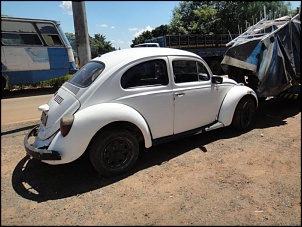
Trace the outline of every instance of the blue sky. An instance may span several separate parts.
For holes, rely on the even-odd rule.
[[[123,49],[130,48],[133,39],[144,31],[147,30],[151,30],[163,24],[169,24],[172,18],[172,14],[174,7],[178,7],[180,1],[85,1],[88,29],[89,36],[94,36],[94,34],[100,34],[106,36],[106,41],[110,41],[114,47]],[[73,21],[71,1],[1,1],[1,14],[16,17],[25,17],[43,19],[51,19],[60,21],[63,31],[74,33],[74,26]],[[301,1],[291,1],[292,7],[295,8],[301,5]]]
[[[172,17],[172,12],[175,6],[179,6],[179,1],[85,1],[88,30],[89,35],[100,34],[106,36],[106,41],[110,41],[115,48],[122,48],[120,49],[130,48],[133,39],[138,35],[145,30],[151,30],[163,24],[168,24]],[[52,19],[60,21],[63,31],[74,33],[74,26],[73,21],[71,1],[1,1],[1,14],[18,17],[27,17],[43,19]]]

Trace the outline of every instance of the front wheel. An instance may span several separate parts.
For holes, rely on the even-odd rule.
[[[233,117],[232,126],[238,129],[244,130],[250,127],[251,124],[255,116],[256,106],[254,100],[250,97],[243,97],[239,102],[235,110],[234,116]]]
[[[91,145],[89,149],[90,160],[92,164],[99,173],[100,175],[110,177],[116,176],[121,174],[131,169],[135,163],[138,157],[139,153],[139,144],[137,138],[127,130],[123,129],[109,129],[98,134],[93,140]]]

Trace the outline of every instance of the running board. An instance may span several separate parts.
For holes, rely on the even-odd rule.
[[[224,127],[224,124],[220,122],[216,121],[212,123],[203,127],[202,127],[188,131],[181,133],[168,136],[152,140],[152,144],[155,145],[156,145],[179,139],[186,137],[195,135],[209,131],[219,128]]]

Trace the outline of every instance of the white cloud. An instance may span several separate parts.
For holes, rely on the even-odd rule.
[[[107,24],[101,24],[96,26],[99,26],[97,27],[108,28],[109,26]],[[113,26],[109,27],[112,29],[115,29],[115,27]]]
[[[73,15],[72,4],[72,2],[70,1],[61,1],[63,2],[59,5],[63,10],[63,11],[69,15]]]
[[[128,30],[132,32],[135,31],[140,30],[137,28],[129,28]]]
[[[98,26],[103,27],[104,27],[104,28],[109,26],[106,24],[101,24]]]
[[[153,29],[149,26],[148,26],[144,29],[139,29],[133,36],[133,37],[137,37],[138,36],[145,31],[152,31]]]

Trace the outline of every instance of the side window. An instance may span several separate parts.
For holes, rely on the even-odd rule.
[[[182,60],[175,60],[172,62],[174,77],[175,83],[191,82],[198,81],[196,61]]]
[[[209,73],[206,68],[202,63],[194,61],[186,60],[175,60],[172,62],[174,77],[175,83],[195,82],[200,81],[205,81],[210,79],[210,77]]]
[[[43,44],[38,35],[33,25],[29,22],[4,21],[1,21],[1,32],[2,34],[1,41],[3,45],[37,45],[39,46],[44,45]]]
[[[166,62],[163,60],[151,60],[153,61],[149,61],[142,63],[141,63],[131,68],[125,72],[121,79],[121,86],[124,88],[129,88],[143,86],[150,86],[167,85],[168,83],[168,75],[167,71]]]
[[[58,32],[54,25],[49,23],[36,23],[36,24],[42,35],[47,45],[52,46],[63,46],[63,45]]]

